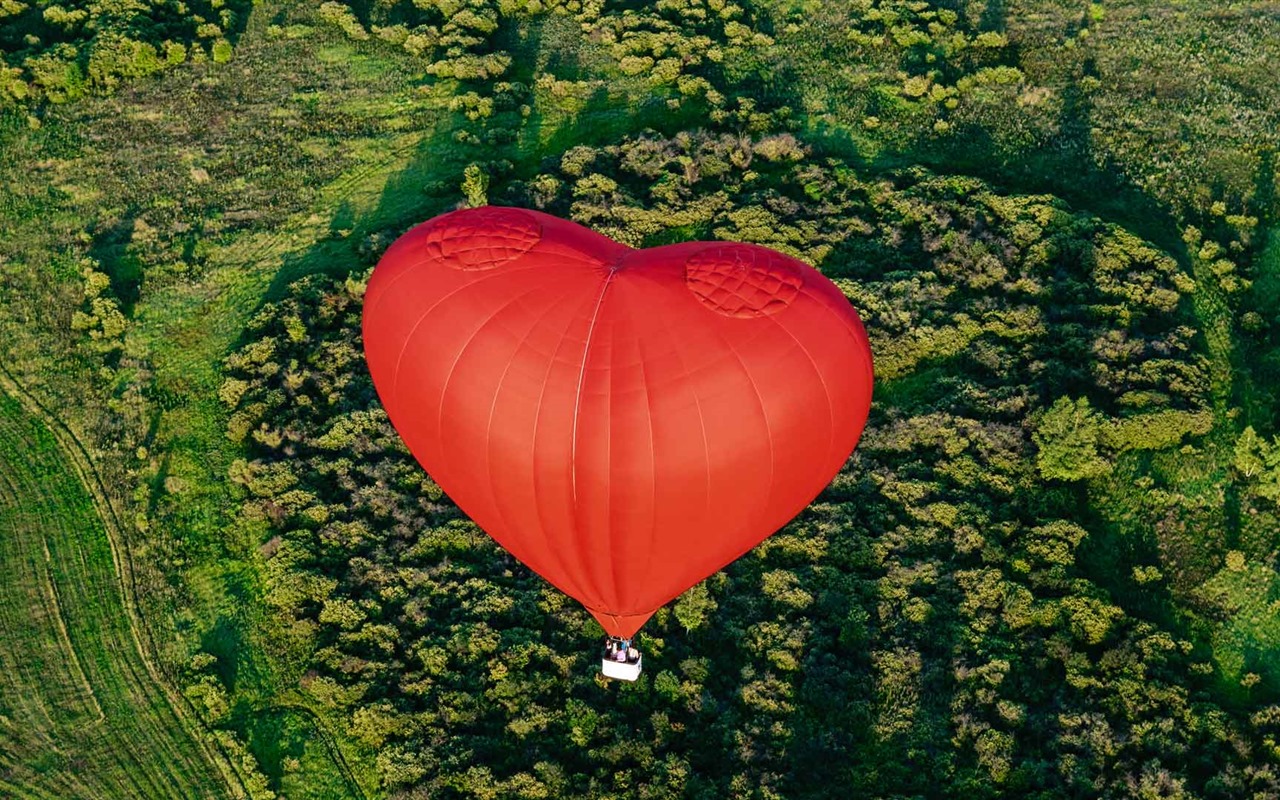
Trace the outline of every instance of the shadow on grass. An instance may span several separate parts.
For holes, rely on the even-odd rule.
[[[138,208],[131,208],[124,216],[93,231],[93,242],[88,251],[88,256],[97,262],[100,270],[110,278],[109,292],[118,300],[122,311],[126,317],[131,317],[135,306],[139,299],[144,272],[143,264],[130,250],[136,220],[139,214]]]
[[[233,723],[244,730],[248,745],[271,789],[293,800],[346,800],[363,797],[327,736],[316,736],[314,716],[305,710],[282,706],[263,711],[240,707],[233,716]]]
[[[1243,424],[1254,426],[1260,434],[1280,433],[1280,230],[1280,213],[1277,209],[1277,171],[1275,150],[1263,154],[1255,181],[1257,214],[1259,218],[1258,251],[1252,275],[1253,286],[1245,301],[1245,310],[1256,315],[1249,326],[1242,325],[1240,341],[1241,366],[1248,379],[1240,405],[1244,411]]]
[[[460,112],[443,112],[431,131],[416,149],[407,166],[388,180],[374,208],[362,212],[343,202],[329,222],[330,235],[316,246],[286,259],[263,296],[264,304],[284,298],[289,285],[306,275],[319,274],[341,277],[361,272],[376,263],[381,251],[368,240],[377,234],[384,245],[414,225],[458,207],[462,200],[460,188],[465,168],[474,162],[487,168],[491,182],[488,194],[491,202],[501,204],[513,182],[531,179],[544,168],[546,159],[558,159],[564,151],[579,145],[600,146],[616,142],[629,131],[652,130],[662,135],[673,135],[701,117],[703,108],[690,102],[673,112],[663,98],[651,97],[636,104],[614,95],[605,87],[596,88],[579,110],[540,109],[533,103],[526,117],[513,110],[497,114],[480,124],[468,121]],[[463,131],[478,141],[458,141]],[[529,26],[535,35],[542,26]],[[537,42],[521,45],[528,50]]]
[[[240,654],[245,644],[245,637],[242,619],[224,616],[220,616],[215,623],[201,638],[201,650],[214,656],[217,660],[214,669],[222,684],[232,693],[236,688],[241,664]]]

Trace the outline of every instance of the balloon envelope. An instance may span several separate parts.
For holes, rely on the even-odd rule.
[[[862,323],[840,290],[814,269],[788,256],[750,244],[699,241],[636,251],[574,223],[534,211],[488,207],[444,214],[413,229],[391,245],[374,272],[366,292],[363,329],[367,362],[382,404],[412,453],[461,509],[513,555],[587,608],[612,636],[631,636],[659,607],[746,552],[801,511],[843,466],[862,432],[872,393],[872,357]]]

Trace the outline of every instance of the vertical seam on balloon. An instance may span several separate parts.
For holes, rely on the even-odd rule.
[[[537,465],[536,450],[542,410],[550,375],[555,365],[556,355],[560,352],[572,329],[577,318],[572,316],[570,323],[566,328],[551,355],[542,383],[542,388],[535,411],[534,430],[531,446],[531,461]],[[560,572],[568,577],[569,573],[564,567],[565,563],[557,549],[553,547],[543,519],[543,513],[538,490],[538,469],[532,469],[535,511],[539,520],[539,526],[542,530],[545,549],[550,553],[555,553],[557,562],[561,567]],[[588,598],[580,585],[573,581],[574,593],[567,592],[585,606]],[[580,554],[575,553],[577,566],[582,567]],[[589,598],[592,604],[598,605],[598,597]],[[576,513],[575,518],[571,520],[576,534]],[[581,573],[585,571],[580,569],[575,571]]]
[[[463,357],[480,334],[504,312],[543,288],[543,284],[509,299],[501,306],[496,309],[482,322],[475,329],[457,352],[442,384],[439,396],[439,406],[437,410],[436,428],[437,432],[442,431],[444,427],[444,411],[448,391],[458,365]],[[449,467],[447,453],[443,445],[443,435],[441,438],[440,456],[444,472],[448,473]]]
[[[775,491],[774,481],[776,476],[776,453],[773,441],[772,429],[768,413],[754,376],[746,365],[736,347],[726,338],[712,328],[718,338],[734,356],[742,372],[747,379],[755,395],[760,412],[765,428],[765,439],[768,443],[769,449],[769,461],[770,467],[768,483],[768,494],[762,510],[766,513],[771,506]]]
[[[398,269],[396,274],[386,280],[390,282],[383,286],[377,286],[378,295],[375,303],[367,303],[365,307],[371,309],[377,303],[381,303],[384,298],[389,295],[391,287],[397,283],[407,275],[411,274],[424,264],[436,260],[433,256],[423,256],[411,264],[397,265]],[[365,298],[368,298],[368,284],[365,293]],[[375,267],[374,276],[378,273]],[[371,275],[370,286],[373,279]]]
[[[514,357],[508,363],[498,381],[491,404],[484,440],[486,444],[485,451],[485,471],[493,505],[504,527],[507,528],[507,519],[498,497],[498,492],[494,484],[492,472],[490,468],[492,461],[490,454],[490,436],[498,399],[507,374],[515,361]],[[542,324],[559,306],[552,304],[541,314],[530,329],[530,333]],[[524,347],[528,339],[528,333],[517,348],[517,352]],[[532,291],[520,296],[520,300],[532,293]],[[572,327],[572,318],[566,328]],[[536,288],[547,288],[545,284]],[[545,544],[546,537],[544,532],[543,538]],[[552,548],[543,548],[549,552]],[[550,357],[554,360],[554,352]],[[557,562],[562,564],[557,557]]]
[[[845,324],[855,342],[859,345],[857,349],[862,358],[865,375],[873,397],[874,395],[875,380],[874,369],[874,354],[871,349],[869,337],[864,324],[850,303],[857,321],[857,325],[851,325],[846,318]],[[837,316],[834,311],[828,308],[829,312]]]
[[[613,508],[611,503],[608,530],[609,564],[613,585],[613,610],[630,607],[630,603],[623,602],[626,598],[618,588],[623,582],[618,575],[617,542],[612,515]],[[640,368],[640,383],[645,393],[645,407],[649,409],[645,422],[648,429],[649,455],[650,463],[655,463],[653,436],[653,412],[650,406],[649,389],[644,367],[644,356],[636,360]],[[653,497],[649,499],[650,528],[648,553],[653,553],[654,532],[657,527],[657,517],[653,510],[658,498],[654,482],[655,478],[650,469],[650,485],[653,489]],[[611,363],[608,368],[612,375],[618,375],[617,358],[617,347],[611,348]],[[612,435],[613,405],[613,378],[609,384],[609,415]],[[631,342],[639,352],[640,338],[633,334],[621,338],[626,342]],[[609,485],[615,485],[613,479],[613,451],[609,452]],[[618,299],[613,306],[617,308],[616,315],[621,315],[626,303]],[[629,332],[634,332],[630,314],[626,316]],[[640,576],[633,566],[626,571],[627,575]],[[614,333],[614,345],[618,336]],[[629,583],[627,591],[632,591]]]
[[[580,407],[591,346],[596,325],[606,294],[616,273],[616,269],[611,268],[606,276],[589,322],[575,394],[571,427],[570,460],[571,494],[575,528],[578,524],[577,466],[576,461]],[[585,569],[582,574],[590,579],[591,586],[597,597],[603,597],[598,584],[590,569]]]
[[[853,340],[862,347],[857,348],[863,356],[862,360],[868,378],[874,387],[874,356],[871,352],[869,337],[861,320],[857,315],[857,311],[849,300],[842,292],[838,292],[838,296],[851,307],[857,319],[857,325],[851,324],[849,319],[836,311],[822,294],[808,291],[806,287],[802,294],[815,300],[823,311],[836,319],[848,332]]]
[[[697,410],[702,442],[704,447],[704,508],[703,519],[708,520],[711,515],[711,484],[709,443],[706,431],[705,418],[695,384],[691,380],[688,385]],[[692,376],[682,355],[681,345],[670,338],[671,325],[657,326],[668,334],[668,339],[672,344],[672,350],[681,366],[683,376]],[[654,525],[651,531],[650,546],[645,568],[643,572],[646,582],[650,579],[657,529],[657,513],[654,517]],[[647,407],[649,408],[651,430],[652,421],[651,396],[646,382],[645,386]],[[651,505],[656,506],[656,473],[652,485],[654,499]],[[656,472],[656,447],[653,451],[653,458]],[[643,276],[638,271],[636,276]]]
[[[654,433],[652,399],[643,348],[643,340],[637,337],[636,342],[640,357],[641,376],[645,399],[646,417],[650,447],[650,473],[651,499],[648,506],[651,516],[648,556],[646,566],[643,573],[645,582],[649,579],[648,573],[652,565],[652,560],[656,547],[658,517],[657,504],[658,459]],[[699,411],[700,426],[702,426],[701,412]],[[703,434],[704,448],[706,439],[704,430]],[[699,403],[695,394],[695,404]]]
[[[836,422],[830,389],[822,370],[810,352],[791,331],[774,318],[770,317],[770,321],[780,330],[784,332],[805,355],[818,378],[827,401],[826,406],[828,417],[828,444],[826,449],[829,457],[835,441]],[[825,299],[808,292],[804,293],[813,299],[824,309],[828,308]],[[852,332],[846,322],[845,327]],[[856,342],[857,337],[853,336]]]
[[[857,331],[853,326],[849,325],[848,320],[837,313],[829,306],[826,303],[820,295],[806,291],[804,294],[818,301],[820,306],[828,313],[837,318],[851,334],[855,342],[861,343],[862,339],[857,335]],[[816,362],[804,347],[796,339],[796,343],[804,353],[805,352],[823,384],[824,392],[828,398],[828,406],[832,429],[831,440],[834,441],[834,416],[830,414],[830,394],[821,372],[818,368]],[[727,560],[716,569],[721,569],[739,559],[757,545],[753,544],[735,553]],[[796,510],[795,514],[803,512],[814,500],[811,499]],[[862,358],[869,371],[871,366],[870,358]],[[784,527],[795,515],[793,514],[785,520],[782,527]],[[781,327],[781,323],[773,319],[774,324]],[[795,339],[794,335],[787,331],[792,338]],[[730,347],[731,348],[737,357],[737,351]],[[774,533],[776,531],[771,531],[770,534]],[[754,381],[752,381],[754,387]]]
[[[616,272],[611,269],[605,279],[598,297],[589,322],[575,394],[571,432],[571,448],[570,453],[571,475],[571,489],[576,511],[577,494],[576,477],[576,452],[578,433],[578,425],[581,399],[594,331],[605,296]]]
[[[514,270],[505,270],[495,273],[491,273],[482,278],[460,286],[440,298],[423,312],[406,334],[392,370],[392,381],[387,396],[394,397],[397,390],[401,364],[410,341],[420,326],[431,313],[445,302],[462,292],[501,276],[509,276],[517,272],[524,272],[539,269],[535,266]]]
[[[607,474],[606,485],[610,488],[603,493],[606,505],[604,541],[607,551],[605,576],[609,582],[611,606],[617,608],[620,600],[615,547],[615,529],[613,523],[614,502],[612,488],[615,484],[613,478],[614,451],[612,431],[615,417],[614,401],[616,396],[615,383],[618,373],[615,366],[617,334],[616,325],[611,327],[612,337],[610,341],[608,372],[608,390],[606,435],[603,439],[607,451],[606,466]]]

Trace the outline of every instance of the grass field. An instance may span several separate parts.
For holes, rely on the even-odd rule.
[[[282,796],[292,800],[361,800],[368,796],[346,767],[336,743],[306,705],[291,706],[284,703],[270,709],[253,712],[254,720],[245,722],[247,745],[261,764],[263,773]]]
[[[233,349],[246,321],[275,288],[312,271],[348,271],[358,264],[357,244],[374,230],[412,225],[433,202],[421,189],[431,179],[456,182],[467,159],[450,141],[454,119],[439,96],[418,92],[404,62],[365,54],[341,39],[267,40],[263,30],[281,6],[267,3],[256,8],[236,57],[238,66],[206,84],[236,97],[241,114],[226,121],[204,101],[177,90],[190,76],[147,84],[135,91],[62,109],[64,124],[77,130],[109,127],[111,140],[137,143],[129,148],[87,149],[75,140],[48,165],[65,193],[41,201],[0,203],[0,218],[19,232],[6,246],[17,263],[43,263],[39,254],[64,248],[87,219],[118,220],[126,244],[134,215],[209,189],[232,214],[265,207],[273,218],[199,236],[203,266],[199,281],[150,280],[144,287],[125,271],[124,245],[103,249],[96,255],[131,298],[127,352],[144,353],[154,376],[152,450],[162,455],[156,492],[171,477],[182,493],[169,499],[165,530],[139,536],[155,560],[178,539],[188,560],[177,596],[157,587],[156,564],[143,564],[139,618],[151,633],[162,674],[146,675],[132,640],[108,543],[90,498],[81,491],[59,532],[98,531],[102,553],[91,556],[51,545],[55,566],[45,564],[38,535],[4,541],[4,568],[16,579],[5,589],[30,600],[0,594],[2,648],[32,641],[33,651],[0,655],[11,683],[0,683],[0,797],[215,797],[221,784],[170,712],[159,720],[136,714],[118,729],[108,724],[126,701],[110,707],[86,688],[114,678],[163,708],[165,693],[194,646],[216,654],[235,707],[231,722],[276,790],[291,798],[363,797],[325,721],[295,699],[282,703],[277,691],[294,683],[262,650],[270,625],[263,619],[254,538],[229,520],[226,470],[240,449],[225,438],[225,409],[216,397],[222,358]],[[0,468],[13,478],[0,495],[0,532],[58,517],[45,497],[65,489],[50,483],[33,492],[36,456],[57,462],[56,440],[36,449],[0,431]],[[119,637],[108,647],[88,651],[74,632],[57,639],[57,597],[64,617],[120,612],[119,629],[95,622],[96,627]],[[27,689],[36,710],[10,708],[22,685],[49,663],[64,663],[55,702]],[[310,115],[318,107],[316,130],[286,148],[319,154],[319,160],[275,158],[281,136],[269,133]],[[90,580],[55,571],[60,556],[101,570]],[[174,165],[173,151],[187,152],[195,141],[208,156],[191,165]],[[61,578],[78,584],[59,596],[24,586],[27,581],[54,586]],[[74,589],[112,587],[114,604]],[[209,183],[192,183],[186,173],[198,166],[214,176]],[[334,135],[325,114],[340,115],[351,128]],[[62,710],[37,725],[27,718],[47,706]],[[52,372],[20,365],[23,382]],[[40,361],[38,349],[13,350],[16,359]],[[65,391],[41,385],[33,390],[46,400]],[[73,427],[86,411],[78,406],[65,410]],[[296,67],[284,81],[275,72],[283,62]],[[83,742],[69,731],[77,726],[93,734]],[[110,756],[130,760],[109,770]],[[114,499],[132,487],[110,486]],[[85,729],[86,716],[104,721]],[[100,775],[83,764],[104,764]]]
[[[19,798],[213,798],[236,797],[203,744],[189,732],[147,664],[131,622],[113,548],[93,500],[51,431],[11,395],[0,391],[0,570],[5,578],[0,581],[0,796]]]

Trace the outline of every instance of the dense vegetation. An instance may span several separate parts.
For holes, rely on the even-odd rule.
[[[88,92],[111,92],[129,80],[140,78],[189,60],[227,62],[233,49],[228,38],[236,36],[248,12],[248,3],[220,0],[121,2],[102,0],[62,4],[41,0],[6,0],[0,7],[0,97],[11,100],[42,98],[54,102],[68,102]]]
[[[1274,605],[1280,487],[1280,237],[1275,237],[1279,42],[1269,4],[988,2],[663,0],[654,4],[589,0],[271,4],[0,2],[0,48],[8,65],[0,111],[0,225],[18,234],[0,241],[0,342],[14,376],[78,435],[131,529],[111,541],[134,556],[125,597],[144,613],[143,633],[178,715],[165,725],[210,746],[179,773],[227,776],[209,794],[303,797],[1268,797],[1280,794],[1280,627]],[[635,686],[596,677],[596,624],[471,525],[405,453],[375,399],[360,354],[358,321],[366,272],[397,234],[438,211],[484,201],[546,209],[638,246],[707,237],[759,242],[802,257],[836,280],[865,318],[877,357],[877,399],[864,441],[834,484],[786,530],[657,615],[645,629],[646,676]],[[59,761],[33,772],[0,704],[2,787],[20,796],[92,796]],[[31,470],[11,445],[0,457],[12,475]],[[64,667],[96,645],[71,640]],[[74,483],[63,458],[43,468]]]
[[[829,269],[864,311],[886,385],[867,437],[846,472],[799,522],[648,626],[657,674],[637,688],[600,686],[584,638],[599,630],[465,523],[403,450],[359,368],[359,282],[306,279],[250,322],[247,345],[230,358],[222,396],[234,410],[228,435],[249,444],[251,459],[234,465],[231,478],[248,490],[243,516],[268,523],[268,602],[282,614],[288,652],[311,651],[306,690],[344,717],[354,738],[375,752],[386,785],[425,789],[428,796],[481,793],[485,785],[582,798],[643,786],[640,796],[728,796],[757,786],[778,797],[826,796],[831,781],[861,790],[921,793],[945,780],[946,793],[1086,795],[1115,781],[1216,783],[1230,797],[1254,780],[1250,758],[1233,758],[1231,743],[1258,737],[1244,721],[1147,731],[1147,716],[1194,721],[1187,678],[1204,658],[1158,597],[1170,586],[1195,586],[1218,571],[1226,552],[1161,519],[1169,508],[1195,507],[1138,457],[1210,430],[1208,374],[1182,303],[1194,285],[1171,258],[1121,230],[1046,198],[997,196],[978,181],[921,174],[865,183],[842,162],[810,163],[793,138],[689,135],[629,138],[617,147],[571,149],[556,170],[511,188],[522,200],[614,230],[664,238],[674,225],[793,250]],[[1138,512],[1136,536],[1186,559],[1137,557],[1134,575],[1116,575],[1112,552],[1126,535],[1104,520],[1082,518],[1082,482],[1118,469],[1167,493],[1165,503]],[[938,753],[927,771],[895,766],[894,751]],[[622,716],[597,720],[601,708],[616,704]],[[711,198],[696,189],[714,178]]]

